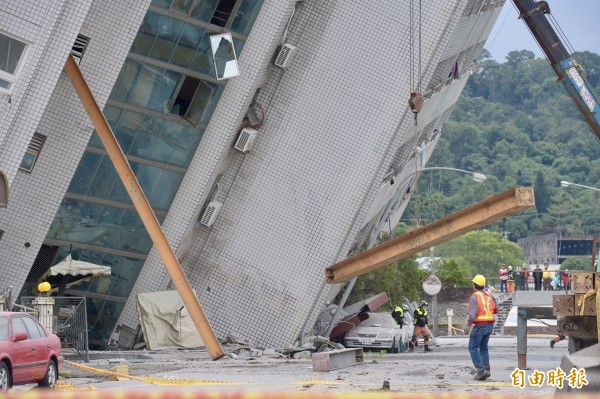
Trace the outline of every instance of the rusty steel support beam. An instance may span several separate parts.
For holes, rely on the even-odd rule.
[[[223,350],[205,314],[184,273],[178,260],[165,235],[126,158],[107,121],[99,107],[86,81],[73,58],[70,54],[65,65],[65,69],[108,154],[139,215],[151,238],[155,247],[161,258],[193,321],[212,359],[216,360],[224,356]]]
[[[456,212],[423,227],[411,231],[403,235],[344,260],[325,269],[325,275],[327,283],[340,283],[390,264],[426,249],[503,218],[509,215],[520,212],[535,205],[533,187],[515,187]]]

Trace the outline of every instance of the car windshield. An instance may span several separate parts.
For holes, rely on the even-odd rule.
[[[389,314],[385,313],[369,313],[369,318],[360,324],[364,326],[376,327],[393,328],[393,320]]]
[[[8,318],[3,316],[0,316],[0,341],[8,341]]]

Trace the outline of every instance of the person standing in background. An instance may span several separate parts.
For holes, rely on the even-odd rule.
[[[542,286],[543,272],[538,264],[537,266],[536,264],[535,268],[532,273],[534,281],[535,292],[536,291],[540,291],[542,290]]]
[[[508,268],[508,277],[507,284],[508,292],[511,293],[515,291],[515,277],[513,269],[511,265],[509,265]]]
[[[528,265],[524,263],[522,266],[521,271],[519,272],[521,283],[521,289],[523,290],[527,290],[529,289],[529,285],[528,281],[530,273],[529,272],[527,266]]]
[[[549,264],[545,262],[544,266],[543,277],[543,289],[544,291],[553,290],[552,283],[552,279],[553,273],[549,268]]]
[[[563,271],[562,270],[561,275],[564,291],[567,292],[571,290],[570,274],[569,269],[567,269]]]
[[[501,268],[499,271],[500,288],[500,292],[503,293],[507,291],[508,273],[508,269],[507,269],[505,264],[501,264]]]

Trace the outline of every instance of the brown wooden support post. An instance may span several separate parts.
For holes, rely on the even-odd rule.
[[[158,222],[154,213],[137,180],[110,127],[98,105],[78,66],[70,54],[65,65],[65,69],[70,78],[75,89],[99,136],[115,168],[152,240],[154,245],[162,260],[190,315],[212,359],[216,360],[224,356],[223,350],[203,310],[186,277],[176,256]]]
[[[520,212],[535,205],[533,187],[516,187],[486,199],[418,229],[413,230],[403,235],[344,260],[325,269],[326,281],[330,283],[338,283],[346,281],[397,261],[491,223],[512,214]]]

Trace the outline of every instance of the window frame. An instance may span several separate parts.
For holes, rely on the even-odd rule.
[[[213,26],[216,26],[222,29],[229,29],[233,23],[233,19],[234,20],[241,5],[244,0],[235,0],[235,4],[234,4],[224,25],[215,24],[211,22],[215,17],[219,3],[224,0],[217,0],[215,9],[212,14],[210,21],[202,21]],[[188,17],[200,20],[192,16],[192,13],[195,7],[195,2],[191,1],[185,13],[181,11],[176,9],[172,1],[170,7],[166,8],[169,12],[173,12],[181,15],[182,14]]]
[[[198,127],[201,123],[202,117],[205,113],[208,106],[215,93],[215,89],[212,87],[205,81],[194,76],[183,74],[182,75],[179,82],[172,94],[171,98],[168,103],[169,113],[184,119],[192,125]],[[189,104],[183,115],[172,111],[177,104],[177,101],[180,97],[184,84],[187,79],[192,79],[198,82],[191,97]],[[209,95],[206,97],[206,101],[201,113],[199,114],[198,121],[192,120],[191,113],[194,112],[193,106],[197,98],[199,98],[202,89],[208,90]]]
[[[0,30],[0,34],[17,41],[25,45],[25,47],[18,62],[17,66],[14,73],[10,73],[2,70],[0,70],[0,80],[4,80],[10,84],[9,88],[0,87],[0,93],[5,93],[7,94],[12,92],[14,84],[18,80],[21,73],[24,67],[25,61],[27,59],[29,51],[31,44],[31,42],[23,39],[4,31]]]
[[[43,335],[37,326],[38,322],[33,319],[32,317],[26,316],[19,317],[23,322],[24,323],[28,333],[29,339],[37,339],[46,338],[45,334]],[[28,327],[28,323],[30,324]]]

